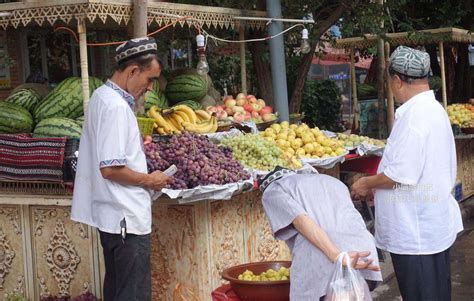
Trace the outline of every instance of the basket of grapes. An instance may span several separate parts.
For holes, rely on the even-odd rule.
[[[231,267],[223,271],[222,278],[229,281],[232,289],[242,301],[251,301],[255,300],[264,301],[288,301],[290,289],[290,271],[291,261],[269,261],[263,262],[249,263]]]

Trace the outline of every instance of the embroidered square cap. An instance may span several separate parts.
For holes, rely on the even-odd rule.
[[[116,63],[119,64],[136,57],[152,53],[157,53],[157,47],[156,40],[151,37],[145,37],[141,38],[137,38],[129,40],[116,48],[116,52],[115,59]]]
[[[428,53],[423,51],[404,46],[398,46],[394,51],[390,57],[390,67],[395,71],[406,76],[416,78],[424,78],[428,76],[430,69],[430,57]]]

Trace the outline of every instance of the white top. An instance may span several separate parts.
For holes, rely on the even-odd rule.
[[[263,193],[262,200],[265,211],[273,232],[278,239],[285,240],[292,253],[290,300],[295,301],[310,301],[317,300],[326,294],[327,287],[336,265],[330,261],[324,253],[305,238],[293,227],[292,222],[299,214],[306,214],[316,222],[328,235],[333,243],[342,251],[371,251],[369,258],[374,260],[374,265],[379,265],[374,239],[367,229],[362,217],[353,205],[348,188],[341,181],[327,175],[317,174],[291,174],[271,183]],[[358,271],[366,279],[376,281],[382,281],[381,272],[365,270]]]
[[[450,247],[456,239],[457,233],[463,229],[459,206],[451,194],[456,178],[456,154],[454,138],[448,117],[444,109],[436,100],[432,91],[426,91],[415,96],[398,108],[395,115],[395,122],[378,169],[378,173],[384,173],[387,177],[400,184],[394,189],[378,189],[375,194],[376,222],[376,241],[378,247],[396,254],[418,255],[435,254],[443,251]]]
[[[120,221],[125,218],[128,233],[142,235],[151,233],[151,199],[150,192],[143,187],[124,185],[103,178],[99,168],[114,166],[125,166],[137,172],[147,173],[147,166],[141,136],[136,119],[132,110],[134,103],[133,97],[110,81],[104,85],[98,88],[92,95],[82,131],[72,205],[71,219],[76,221],[90,225],[108,233],[120,234]]]

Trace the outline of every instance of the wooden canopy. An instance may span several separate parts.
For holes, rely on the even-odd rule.
[[[14,28],[23,27],[33,24],[41,25],[46,24],[52,25],[59,21],[69,24],[82,19],[91,22],[99,21],[105,24],[109,19],[121,26],[126,26],[132,18],[133,0],[44,0],[35,2],[17,2],[0,4],[0,24],[0,28],[5,29],[10,26]],[[266,11],[244,10],[216,7],[159,2],[149,0],[147,21],[148,25],[155,23],[161,26],[177,19],[171,15],[188,16],[198,20],[202,27],[209,28],[213,27],[228,29],[242,26],[250,28],[257,28],[262,29],[266,28],[266,22],[261,20],[238,20],[233,18],[237,16],[256,17],[266,17]],[[183,26],[192,24],[193,20],[184,20],[176,24]]]
[[[464,29],[455,28],[449,27],[451,28],[443,28],[426,30],[422,30],[414,32],[409,32],[387,33],[385,39],[391,46],[406,45],[415,45],[438,44],[441,42],[474,43],[474,34],[469,31]],[[357,37],[340,39],[336,41],[336,47],[349,49],[350,48],[363,49],[376,46],[378,35],[367,34],[362,37]]]

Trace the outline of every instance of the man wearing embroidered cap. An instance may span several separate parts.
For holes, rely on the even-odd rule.
[[[382,282],[382,276],[378,264],[378,259],[373,237],[367,230],[364,221],[352,202],[348,189],[344,184],[335,178],[325,175],[311,173],[307,174],[297,174],[293,171],[278,167],[259,181],[259,188],[263,192],[262,201],[265,212],[274,234],[278,239],[285,240],[292,253],[290,300],[295,301],[309,301],[320,300],[325,294],[339,254],[343,251],[359,251],[349,253],[353,265],[370,284],[373,289],[378,282]],[[364,300],[369,300],[370,296],[365,296]]]
[[[436,101],[433,91],[429,89],[428,78],[430,70],[430,58],[428,53],[400,45],[390,57],[389,82],[395,99],[402,104],[396,111],[394,126],[387,141],[386,147],[376,175],[359,179],[351,188],[353,196],[363,198],[371,195],[375,191],[376,242],[378,247],[390,252],[403,301],[451,300],[451,277],[449,249],[454,242],[457,235],[463,228],[459,206],[451,194],[456,178],[456,157],[454,139],[448,117],[442,106]]]
[[[110,79],[92,94],[81,137],[71,216],[72,220],[98,228],[103,249],[106,272],[104,282],[103,301],[142,301],[151,300],[151,275],[150,271],[151,195],[151,190],[160,191],[166,184],[169,177],[158,171],[148,175],[145,155],[143,150],[142,139],[134,113],[135,103],[146,91],[152,88],[153,81],[159,77],[161,68],[157,53],[157,46],[154,38],[132,39],[117,47],[115,59],[117,63],[116,70]]]

